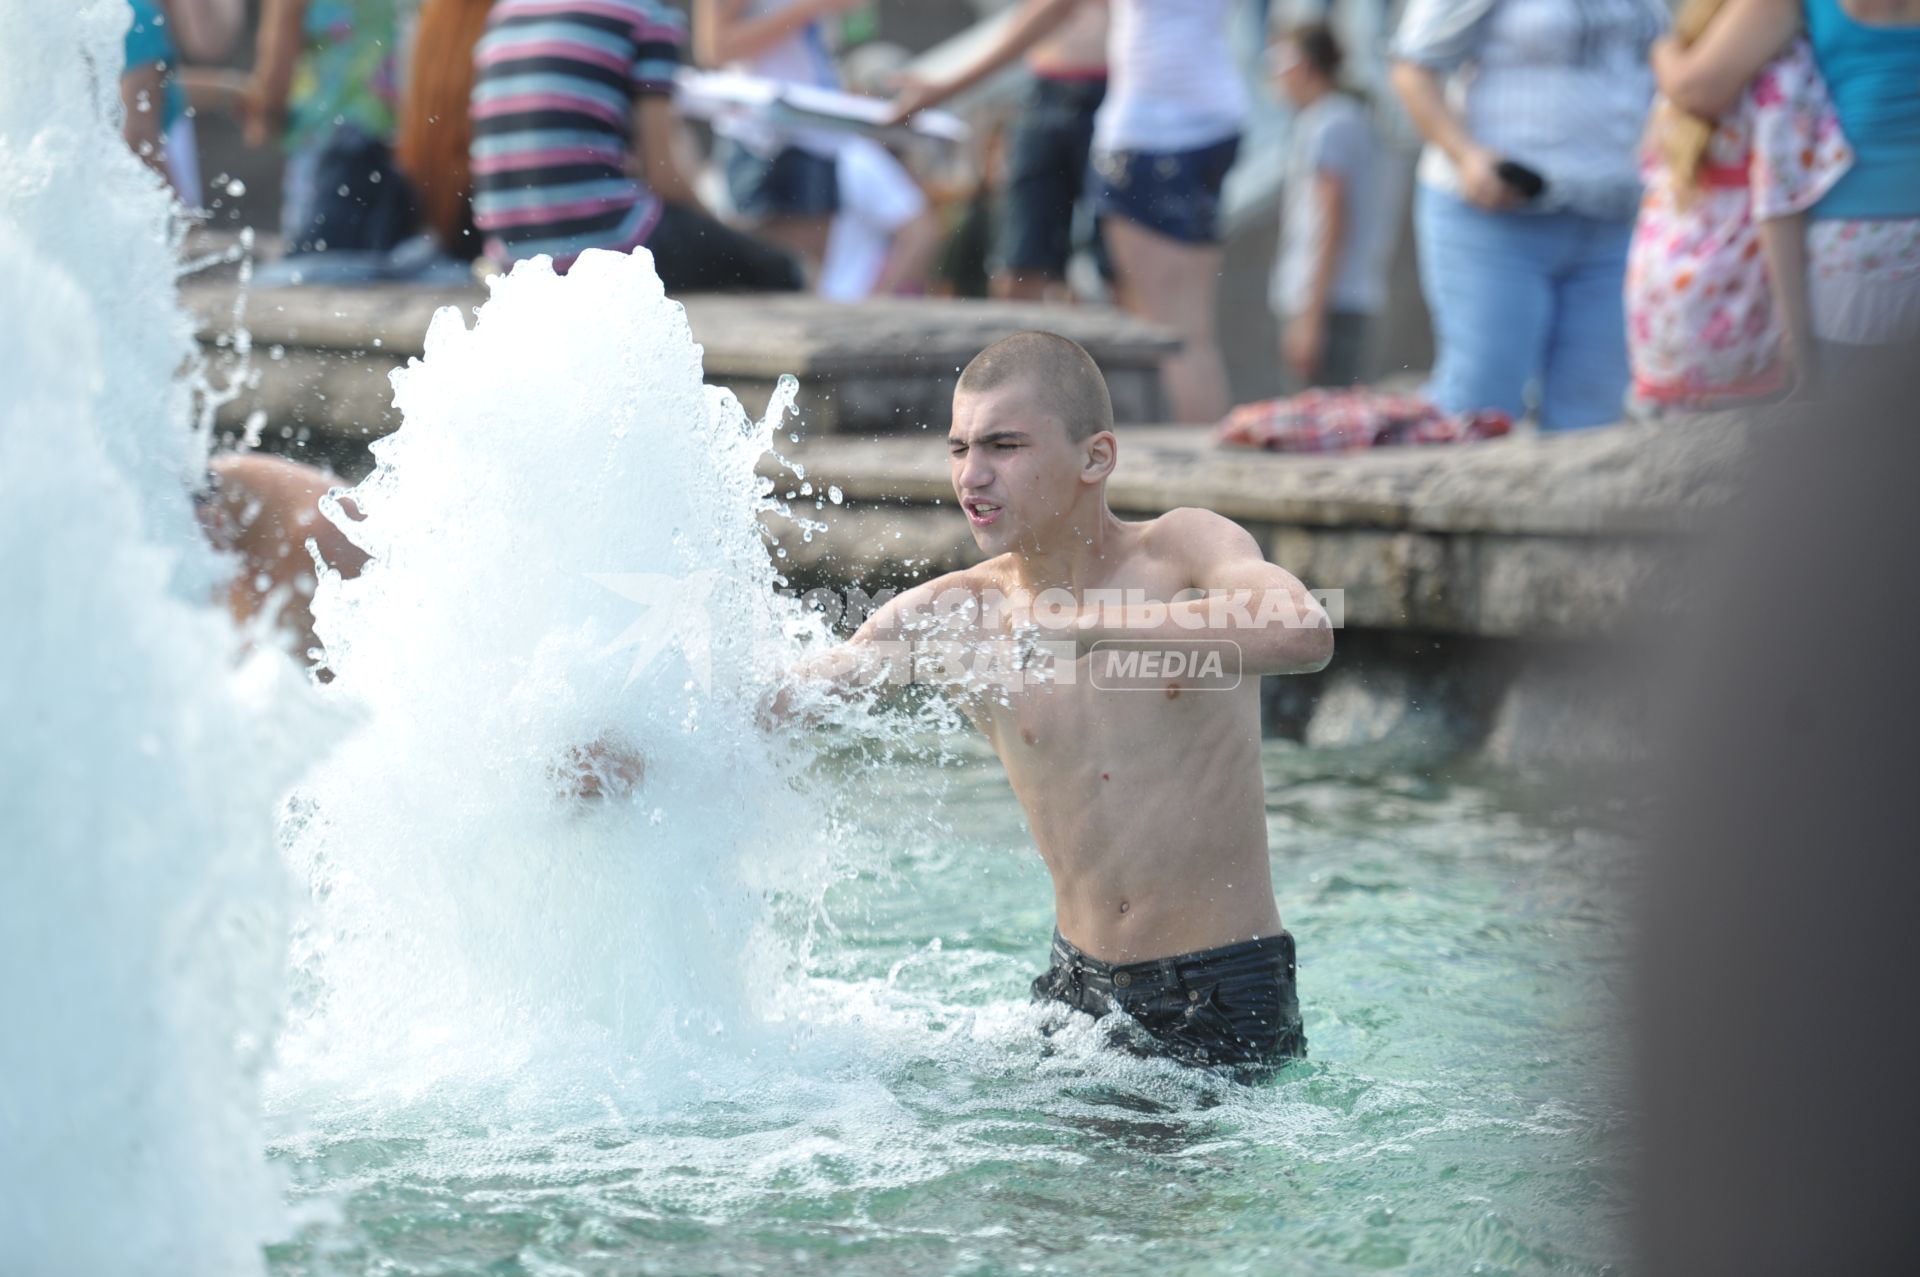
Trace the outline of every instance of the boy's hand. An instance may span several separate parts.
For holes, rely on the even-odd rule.
[[[587,800],[629,797],[637,791],[645,777],[645,759],[637,753],[604,737],[586,746],[569,748],[563,763],[556,771],[563,792],[569,796]]]

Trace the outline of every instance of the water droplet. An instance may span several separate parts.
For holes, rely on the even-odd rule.
[[[838,505],[842,504],[844,500],[844,495],[841,489],[836,485],[830,485],[827,491],[828,498],[833,504]]]
[[[235,178],[226,183],[224,190],[227,196],[234,198],[238,198],[245,195],[247,188],[242,180]]]

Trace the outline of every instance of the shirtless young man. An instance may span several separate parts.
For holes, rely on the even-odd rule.
[[[989,346],[964,371],[955,390],[949,446],[953,487],[986,562],[927,582],[888,601],[847,642],[807,662],[794,679],[836,690],[939,672],[1000,756],[1055,886],[1057,919],[1051,969],[1034,982],[1033,995],[1096,1015],[1126,1010],[1123,1044],[1202,1064],[1263,1064],[1303,1056],[1291,937],[1282,927],[1271,885],[1261,764],[1259,675],[1317,671],[1330,661],[1334,637],[1325,613],[1294,576],[1265,560],[1252,536],[1227,519],[1201,509],[1179,509],[1145,522],[1122,522],[1107,506],[1105,491],[1117,451],[1107,388],[1093,360],[1072,341],[1032,331]],[[1236,658],[1238,674],[1146,678],[1144,661],[1116,676],[1114,641],[1130,649]],[[988,677],[959,677],[950,660],[924,658],[933,641],[1054,656],[1019,669],[990,657]],[[796,693],[791,684],[773,708],[789,713]]]

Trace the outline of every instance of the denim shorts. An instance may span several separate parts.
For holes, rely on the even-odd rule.
[[[283,187],[282,233],[288,254],[334,251],[385,253],[411,236],[418,220],[415,194],[398,167],[388,142],[348,123],[339,123],[317,140],[288,156]]]
[[[1113,1025],[1112,1043],[1135,1054],[1167,1056],[1183,1063],[1208,1066],[1277,1066],[1306,1056],[1306,1042],[1297,1001],[1294,939],[1288,932],[1194,953],[1136,963],[1108,964],[1085,955],[1055,930],[1049,970],[1031,983],[1034,1001],[1060,1003],[1098,1018],[1124,1011],[1126,1019]]]
[[[1037,272],[1063,278],[1072,249],[1074,208],[1086,190],[1094,115],[1105,95],[1105,79],[1063,79],[1036,74],[1009,143],[999,257],[1004,269]]]
[[[1195,245],[1220,243],[1219,216],[1222,185],[1237,156],[1239,136],[1234,136],[1195,150],[1171,152],[1097,151],[1092,156],[1091,190],[1096,213],[1101,217],[1121,217],[1176,240]]]
[[[836,162],[790,146],[769,158],[725,137],[716,143],[716,156],[722,168],[735,212],[748,219],[783,217],[802,218],[829,217],[840,209]]]

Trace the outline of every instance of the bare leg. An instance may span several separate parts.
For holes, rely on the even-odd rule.
[[[1806,217],[1803,213],[1762,221],[1759,228],[1775,306],[1781,321],[1783,352],[1791,372],[1793,395],[1807,393],[1814,374],[1812,329],[1807,282]]]
[[[1043,272],[1024,270],[1016,272],[1004,268],[994,273],[990,281],[990,293],[995,299],[1035,302],[1045,302],[1062,288],[1062,280]]]
[[[1173,329],[1182,341],[1182,349],[1162,362],[1162,375],[1173,420],[1184,423],[1212,423],[1222,419],[1230,405],[1224,364],[1217,345],[1214,313],[1223,251],[1218,245],[1193,245],[1165,236],[1123,218],[1108,215],[1102,223],[1116,271],[1122,305],[1132,313]]]
[[[924,293],[941,245],[944,229],[937,213],[929,208],[896,231],[891,242],[884,267],[874,286],[873,294],[877,296]]]
[[[215,548],[237,553],[241,561],[226,601],[237,622],[252,621],[280,593],[284,600],[274,620],[298,655],[317,646],[310,607],[317,583],[306,541],[314,541],[324,563],[347,577],[357,576],[368,557],[319,512],[317,501],[338,482],[321,470],[264,454],[231,454],[214,459],[210,467],[217,481],[212,500],[202,509],[201,522]]]

